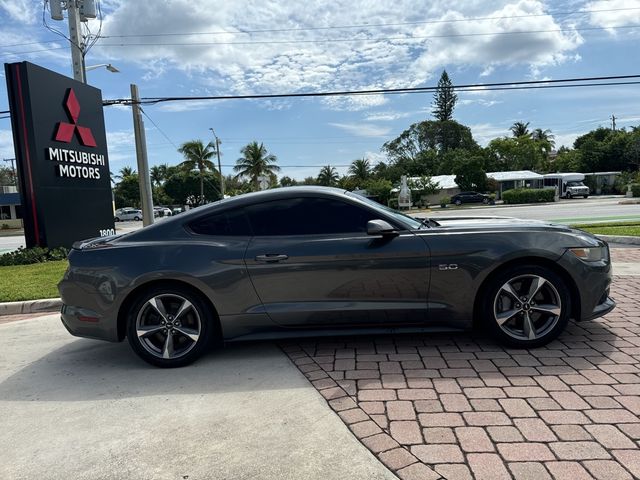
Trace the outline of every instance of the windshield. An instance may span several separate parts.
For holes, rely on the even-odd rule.
[[[567,183],[567,186],[572,187],[581,187],[586,186],[580,181],[572,181]]]
[[[355,198],[366,203],[372,207],[378,210],[383,210],[387,214],[392,216],[410,229],[419,229],[423,224],[423,223],[415,219],[398,211],[381,204],[362,195],[351,192],[346,192],[347,195]]]

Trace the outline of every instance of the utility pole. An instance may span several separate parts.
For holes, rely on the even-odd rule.
[[[17,186],[17,178],[15,166],[15,158],[10,158],[8,159],[3,159],[4,162],[11,162],[11,166],[13,179],[14,185]]]
[[[218,164],[220,179],[220,188],[221,198],[224,198],[225,192],[225,188],[224,179],[221,168],[220,149],[220,143],[219,139],[215,133],[214,129],[210,128],[211,131],[216,141],[216,149]]]
[[[67,0],[63,2],[62,0],[48,0],[51,17],[53,20],[60,21],[64,20],[63,10],[67,9],[69,32],[69,36],[72,58],[72,66],[74,79],[81,82],[86,83],[86,75],[84,59],[85,53],[85,39],[82,33],[81,26],[82,22],[86,22],[90,19],[96,18],[96,9],[94,0]]]
[[[86,76],[84,68],[84,41],[81,30],[80,12],[75,0],[69,0],[67,4],[69,31],[72,59],[72,64],[74,79],[81,82],[86,83]]]
[[[140,110],[140,99],[137,85],[130,84],[134,131],[136,150],[139,183],[144,226],[151,225],[154,221],[152,191],[149,172],[146,144],[146,137],[143,119]]]
[[[616,118],[614,114],[612,114],[612,116],[610,118],[612,122],[612,130],[615,131],[616,129]]]

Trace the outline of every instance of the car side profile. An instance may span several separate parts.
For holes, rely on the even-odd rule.
[[[122,208],[115,211],[114,219],[116,222],[123,221],[141,221],[143,217],[141,210],[130,208]]]
[[[460,205],[464,203],[489,203],[490,199],[488,195],[472,191],[464,191],[466,192],[461,192],[451,197],[451,203],[456,205]]]
[[[58,287],[63,301],[62,321],[72,335],[118,342],[127,338],[134,351],[147,362],[164,368],[186,365],[201,356],[212,342],[325,335],[449,331],[477,327],[491,332],[499,341],[516,347],[535,348],[556,338],[571,318],[582,322],[608,313],[616,304],[609,296],[611,269],[608,245],[590,234],[561,225],[505,218],[441,218],[417,220],[352,193],[324,187],[289,187],[238,196],[207,205],[128,234],[77,242],[70,253],[68,269]]]

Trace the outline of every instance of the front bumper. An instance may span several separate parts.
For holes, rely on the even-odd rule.
[[[592,320],[605,315],[612,311],[616,306],[616,302],[612,298],[607,295],[605,300],[594,308],[590,314],[582,316],[581,320],[584,321]]]

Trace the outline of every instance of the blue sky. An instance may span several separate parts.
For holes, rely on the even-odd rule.
[[[640,0],[612,0],[549,2],[534,0],[459,1],[429,0],[300,2],[268,0],[260,2],[102,0],[102,36],[87,56],[86,65],[113,63],[122,73],[113,74],[102,68],[88,72],[88,82],[102,90],[104,99],[128,97],[130,83],[137,83],[142,97],[306,92],[349,89],[392,88],[434,85],[445,67],[456,84],[630,74],[640,74],[640,26],[640,4]],[[181,162],[175,146],[190,139],[211,140],[210,126],[222,140],[223,174],[231,173],[241,147],[252,140],[262,141],[277,158],[283,174],[300,179],[317,173],[321,165],[348,165],[353,159],[367,157],[374,163],[384,159],[379,147],[415,122],[430,118],[431,94],[246,101],[209,101],[145,106],[145,111],[169,138],[146,121],[150,164]],[[599,125],[608,126],[610,114],[616,114],[618,127],[640,124],[640,86],[627,86],[507,92],[485,91],[460,93],[455,119],[471,127],[474,137],[482,144],[495,137],[508,134],[508,127],[515,121],[529,121],[533,128],[552,129],[558,145],[571,145],[575,137]],[[72,75],[68,43],[42,26],[42,0],[0,0],[0,59],[4,62],[27,60],[66,75]],[[112,171],[136,164],[130,108],[106,107],[105,115]],[[0,158],[13,157],[9,120],[0,120]],[[0,83],[0,111],[8,109],[4,77]],[[46,14],[48,24],[67,33],[67,23],[51,21]],[[101,22],[92,19],[87,26],[95,33]]]

